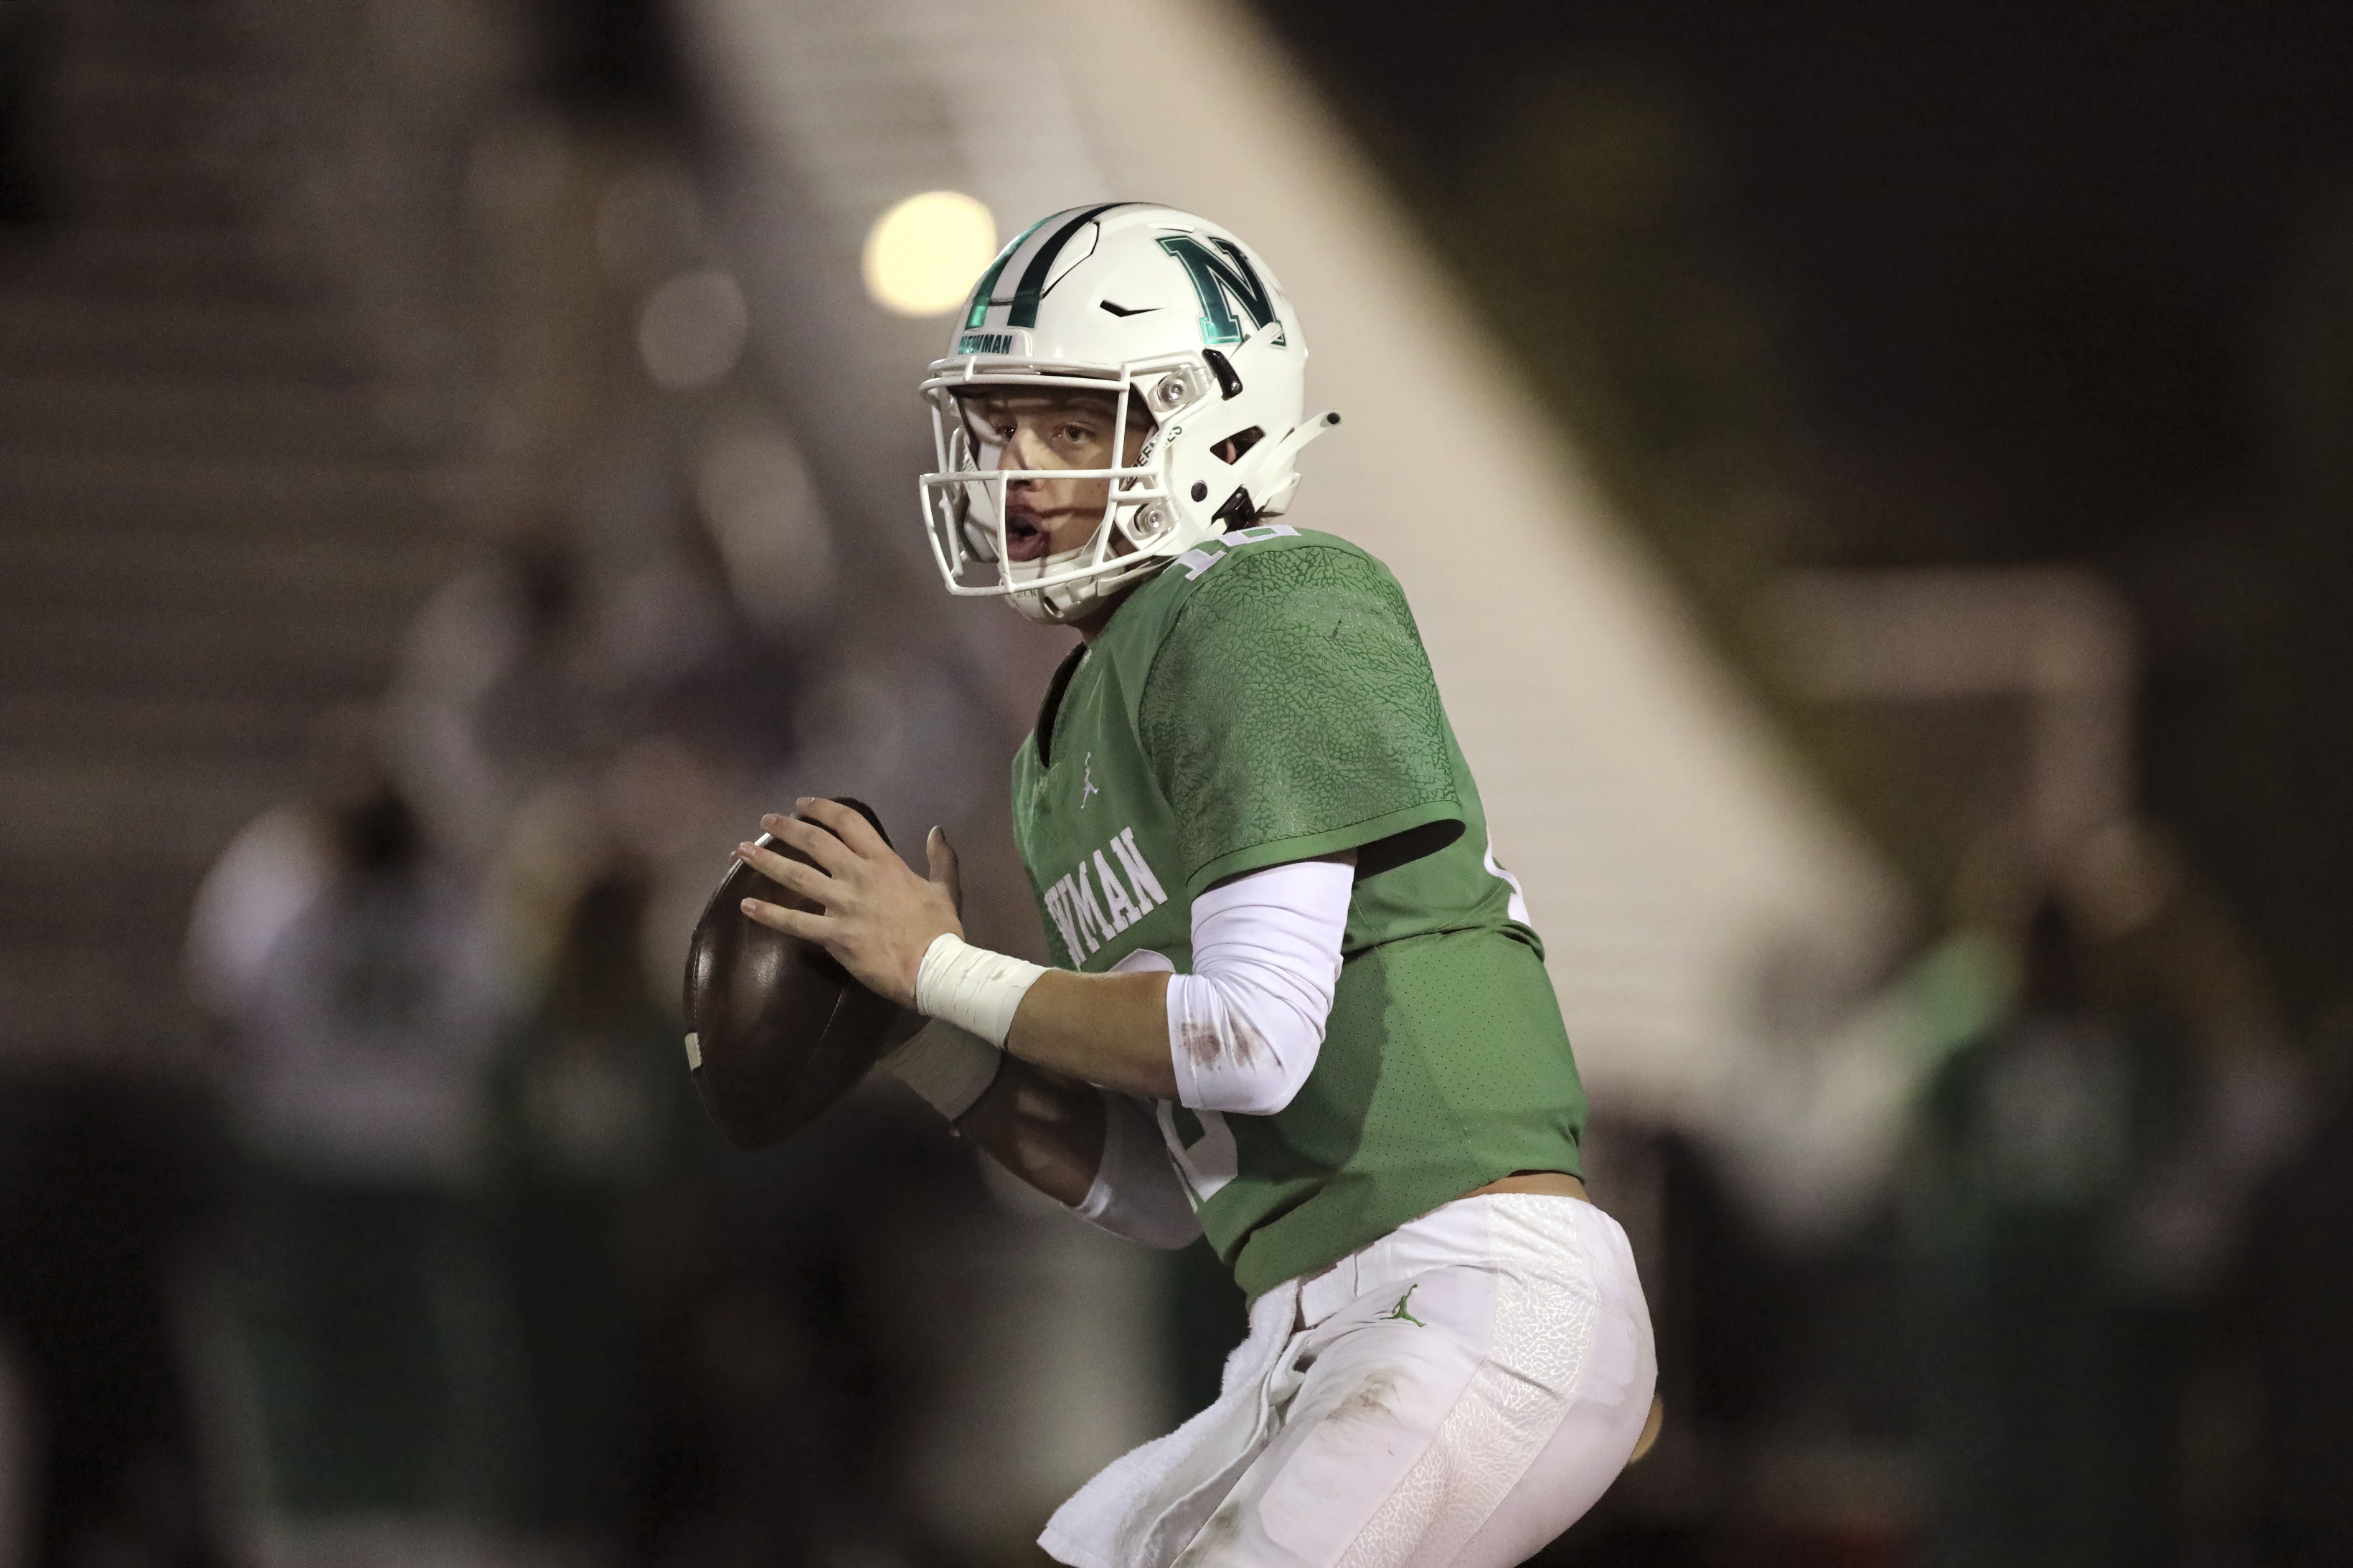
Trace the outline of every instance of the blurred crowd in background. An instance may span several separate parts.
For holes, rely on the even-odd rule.
[[[0,0],[0,1568],[422,1563],[948,1565],[1030,1562],[1043,1512],[1097,1464],[1208,1400],[1241,1305],[1211,1259],[1133,1253],[1008,1188],[907,1094],[878,1081],[783,1150],[727,1152],[696,1107],[679,1037],[685,940],[733,843],[798,793],[865,795],[905,846],[937,821],[965,846],[977,932],[1035,955],[1035,913],[1005,835],[1004,763],[1058,653],[946,608],[905,512],[869,516],[806,454],[809,365],[764,349],[730,162],[671,10],[644,0]],[[1777,1136],[1758,1143],[1600,1103],[1588,1151],[1595,1192],[1634,1236],[1659,1331],[1666,1436],[1546,1563],[2095,1565],[2353,1563],[2353,1108],[2345,1078],[2347,590],[2353,590],[2353,113],[2324,102],[2353,59],[2353,30],[2206,5],[2132,49],[2077,19],[1798,22],[1691,3],[1614,21],[1583,6],[1476,5],[1441,47],[1340,5],[1269,0],[1271,24],[1366,142],[1729,664],[1902,875],[1921,911],[1874,991],[1901,1028],[1813,1016],[1803,976],[1754,975],[1768,1048],[1728,1090]],[[2000,294],[1909,254],[1876,295],[1789,237],[1867,270],[1882,234],[1947,205],[1913,246],[2018,269]],[[2132,199],[2071,218],[2107,169],[2198,210],[2137,272]],[[2046,248],[1957,235],[2045,153],[2062,165],[2008,219],[2063,236]],[[1975,347],[2016,360],[1949,406],[1890,392]],[[1899,184],[1909,157],[1923,186],[1837,223],[1808,181]],[[1931,313],[1947,293],[2000,312],[1873,331],[1841,310]],[[1849,124],[1792,106],[1868,80]],[[2147,160],[2082,149],[2146,123]]]

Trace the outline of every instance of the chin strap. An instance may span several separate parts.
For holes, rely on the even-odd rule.
[[[1094,547],[1092,539],[1087,543],[1030,562],[1006,561],[1003,564],[1005,581],[1017,585],[1008,597],[1013,608],[1025,618],[1038,624],[1061,625],[1086,611],[1103,593],[1108,573],[1044,589],[1018,587],[1024,580],[1036,581],[1078,562]]]
[[[1079,561],[1094,548],[1093,540],[1072,549],[1028,563],[1007,560],[1003,564],[1004,580],[1015,587],[1008,600],[1018,615],[1038,625],[1065,625],[1087,612],[1106,595],[1124,585],[1142,571],[1155,569],[1163,558],[1140,553],[1128,557],[1111,557],[1104,563],[1106,569],[1093,576],[1042,589],[1018,586],[1025,580],[1036,581]]]

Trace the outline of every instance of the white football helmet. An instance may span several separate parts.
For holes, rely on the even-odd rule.
[[[1340,419],[1335,412],[1303,419],[1306,349],[1292,306],[1264,262],[1227,231],[1196,216],[1151,204],[1114,203],[1058,212],[1016,237],[982,276],[957,321],[949,356],[934,363],[920,390],[931,405],[938,468],[919,481],[928,539],[951,594],[1007,597],[1031,620],[1063,623],[1212,536],[1286,510],[1298,485],[1297,451]],[[1062,387],[1114,394],[1118,431],[1138,401],[1153,425],[1134,466],[1053,471],[1055,479],[1108,479],[1109,496],[1102,522],[1084,544],[1031,562],[1013,562],[1007,548],[1005,482],[989,433],[967,419],[960,399],[986,388]]]

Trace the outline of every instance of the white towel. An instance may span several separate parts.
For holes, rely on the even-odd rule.
[[[1287,1402],[1299,1378],[1291,1363],[1305,1336],[1297,1331],[1299,1281],[1271,1288],[1250,1306],[1249,1334],[1225,1362],[1219,1398],[1172,1433],[1129,1453],[1103,1470],[1055,1513],[1039,1540],[1049,1555],[1074,1568],[1166,1568],[1191,1541],[1273,1435],[1273,1413]]]

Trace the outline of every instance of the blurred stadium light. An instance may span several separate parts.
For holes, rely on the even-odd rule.
[[[864,252],[863,275],[870,296],[887,310],[909,316],[937,316],[961,304],[997,248],[997,225],[987,208],[974,198],[954,191],[933,191],[908,197],[882,215],[870,232]]]

